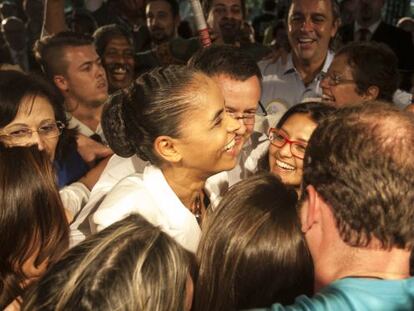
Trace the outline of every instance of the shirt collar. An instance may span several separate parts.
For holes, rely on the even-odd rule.
[[[361,27],[356,20],[354,23],[354,33],[357,33],[361,28],[368,29],[370,32],[371,36],[376,31],[379,26],[380,22],[381,24],[381,19],[376,22],[372,24],[368,27]]]

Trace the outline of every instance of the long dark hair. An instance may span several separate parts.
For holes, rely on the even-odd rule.
[[[69,150],[76,149],[76,143],[75,138],[78,131],[68,129],[68,121],[66,117],[63,99],[62,95],[48,82],[40,76],[32,74],[29,75],[15,70],[0,71],[0,129],[6,126],[15,119],[24,98],[28,97],[34,100],[38,96],[44,96],[50,103],[54,112],[56,120],[62,122],[65,126],[57,144],[55,155],[57,161],[65,159],[65,155],[70,154]]]
[[[223,199],[215,212],[207,218],[197,254],[200,268],[195,290],[194,310],[199,311],[203,310],[228,311],[268,306],[275,302],[286,304],[292,303],[295,297],[301,294],[311,294],[313,286],[313,269],[312,262],[300,229],[299,219],[296,211],[297,195],[293,188],[288,188],[275,176],[269,173],[264,173],[242,181],[232,187]]]
[[[50,263],[54,262],[68,247],[69,231],[68,224],[56,184],[54,171],[48,155],[44,152],[38,150],[36,146],[7,148],[0,144],[0,269],[0,309],[4,308],[23,293],[27,277],[22,269],[23,264],[31,257],[35,256],[34,265],[38,266],[46,260]]]

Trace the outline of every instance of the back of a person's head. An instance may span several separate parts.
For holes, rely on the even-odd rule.
[[[50,80],[56,75],[60,75],[65,74],[68,65],[65,60],[65,49],[68,47],[75,47],[93,45],[93,39],[87,35],[70,31],[66,31],[44,37],[36,41],[33,50],[36,60],[41,67],[43,72]]]
[[[32,265],[37,269],[46,261],[52,263],[62,255],[68,246],[68,225],[55,180],[55,174],[48,155],[44,152],[38,150],[37,146],[27,147],[5,147],[0,143],[0,259],[0,310],[4,308],[23,293],[25,285],[29,285],[28,279],[35,276],[27,274],[33,270]]]
[[[214,214],[209,215],[203,225],[203,231],[197,255],[200,267],[195,293],[194,310],[205,310],[226,311],[268,306],[275,302],[286,304],[293,303],[295,297],[301,294],[311,294],[313,286],[313,272],[311,259],[303,239],[296,209],[297,196],[294,188],[288,188],[275,176],[268,173],[258,175],[242,181],[231,188],[220,203]]]
[[[357,87],[357,91],[361,94],[366,93],[369,87],[374,86],[378,87],[378,93],[377,100],[392,101],[393,96],[399,84],[398,59],[392,50],[385,44],[376,42],[353,42],[343,47],[336,53],[336,57],[343,55],[346,57],[348,65],[352,68],[352,74]]]
[[[303,190],[311,184],[323,199],[331,208],[342,240],[351,246],[366,247],[372,240],[378,241],[383,249],[397,248],[404,249],[412,249],[414,238],[414,210],[412,206],[414,199],[414,122],[414,116],[408,112],[404,112],[388,103],[375,101],[359,106],[340,109],[323,120],[314,132],[308,145],[304,162]]]
[[[240,48],[228,45],[213,45],[199,51],[189,60],[188,66],[193,67],[203,72],[210,77],[220,75],[225,75],[237,81],[244,81],[254,76],[255,76],[261,81],[262,77],[259,67],[253,57]]]
[[[186,289],[187,280],[191,273],[192,255],[176,243],[173,239],[136,213],[92,236],[70,250],[63,259],[53,266],[24,299],[22,310],[67,310],[74,309],[82,311],[91,310],[144,310],[175,311],[188,310],[189,305],[185,305]]]

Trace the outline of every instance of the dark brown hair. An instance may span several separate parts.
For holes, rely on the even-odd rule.
[[[194,311],[204,310],[227,311],[269,306],[276,301],[285,304],[293,303],[295,297],[301,294],[311,294],[313,286],[313,273],[312,262],[300,229],[299,219],[296,210],[297,195],[293,188],[288,188],[276,177],[268,173],[264,173],[242,181],[231,188],[223,199],[215,212],[206,219],[197,255],[200,267],[195,293]]]
[[[360,106],[342,108],[324,119],[313,133],[308,145],[304,161],[303,190],[310,184],[331,208],[342,240],[350,246],[365,247],[375,238],[383,249],[397,248],[406,249],[412,248],[414,243],[414,211],[413,207],[414,197],[414,117],[411,113],[402,111],[388,103],[373,101]]]
[[[0,144],[0,264],[0,309],[4,308],[24,291],[23,285],[27,278],[22,269],[23,264],[32,256],[37,254],[34,263],[36,267],[46,260],[50,263],[56,261],[68,247],[69,231],[68,225],[55,180],[55,174],[49,156],[44,152],[39,151],[36,146],[6,148]]]

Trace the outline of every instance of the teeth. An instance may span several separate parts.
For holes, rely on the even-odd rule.
[[[113,72],[119,74],[125,74],[126,72],[126,70],[122,68],[116,68],[118,69],[114,69]]]
[[[313,39],[307,38],[301,38],[297,40],[301,43],[310,43],[314,41]]]
[[[232,139],[224,148],[225,151],[227,151],[234,147],[236,143],[235,140],[236,139]]]
[[[276,162],[277,166],[278,166],[284,169],[289,170],[293,170],[291,171],[295,170],[295,167],[292,166],[288,164],[278,160],[276,160]]]
[[[334,100],[335,99],[331,96],[330,95],[322,94],[322,99],[325,101],[333,102]]]

